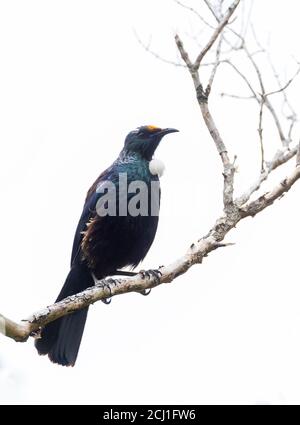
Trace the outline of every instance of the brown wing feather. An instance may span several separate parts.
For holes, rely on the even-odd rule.
[[[89,265],[92,269],[95,267],[95,259],[94,254],[92,248],[95,244],[94,243],[97,237],[99,238],[99,232],[101,224],[100,225],[101,217],[98,215],[93,216],[86,225],[86,230],[81,234],[83,235],[81,243],[81,247],[84,258],[86,259]]]

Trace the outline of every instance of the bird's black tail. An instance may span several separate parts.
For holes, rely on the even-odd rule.
[[[65,366],[74,366],[78,353],[84,329],[88,311],[88,307],[56,320],[50,323],[43,328],[41,332],[41,337],[35,341],[35,346],[41,356],[48,354],[49,359],[53,362]],[[94,285],[94,282],[90,272],[84,264],[80,264],[72,267],[67,277],[64,285],[56,301],[59,301],[71,295],[73,295],[85,289]]]

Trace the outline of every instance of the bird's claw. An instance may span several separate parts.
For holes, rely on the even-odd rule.
[[[106,298],[101,300],[104,304],[109,305],[111,302],[111,298]]]
[[[37,330],[31,332],[30,335],[32,337],[35,339],[41,339],[41,334],[42,328],[38,328]]]
[[[111,289],[109,285],[110,284],[105,283],[101,283],[100,287],[101,285],[103,288],[104,289],[108,289],[108,290],[110,294],[110,296],[106,298],[104,298],[101,300],[104,304],[109,305],[111,302],[111,296],[112,294]],[[113,283],[114,283],[114,280],[113,279],[109,279],[108,282]]]
[[[152,277],[154,277],[155,281],[159,284],[160,283],[160,279],[162,275],[162,273],[157,269],[151,269],[149,270],[142,270],[138,273],[140,273],[142,277],[142,279],[148,278],[149,280]]]
[[[140,290],[140,294],[144,296],[148,296],[151,292],[151,288],[147,288],[149,289],[145,289],[141,291]]]

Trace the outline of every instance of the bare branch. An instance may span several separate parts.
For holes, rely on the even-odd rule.
[[[0,331],[6,336],[19,342],[26,341],[29,336],[36,336],[36,332],[43,326],[59,318],[84,308],[100,300],[130,292],[141,292],[146,289],[153,288],[163,283],[170,283],[179,276],[185,273],[195,264],[199,264],[211,252],[221,247],[227,246],[228,244],[221,243],[225,237],[240,221],[246,217],[255,215],[272,204],[276,199],[280,199],[284,193],[288,191],[300,177],[300,165],[293,170],[292,174],[283,181],[272,190],[241,209],[236,209],[234,214],[226,215],[219,218],[213,227],[206,236],[193,243],[185,255],[169,265],[160,267],[159,270],[161,276],[159,279],[152,274],[148,277],[141,273],[133,277],[122,279],[106,279],[102,280],[96,285],[36,312],[27,319],[17,323],[1,315],[0,316]]]
[[[285,85],[286,86],[282,86],[278,73],[276,70],[274,65],[269,54],[268,55],[268,59],[275,78],[278,84],[279,90],[272,93],[272,92],[269,94],[282,93],[283,99],[283,103],[282,112],[286,119],[290,121],[290,124],[288,134],[287,141],[289,144],[292,140],[292,132],[295,124],[297,120],[297,115],[288,98],[285,90],[291,84],[298,74],[300,70],[300,69],[297,70],[295,74]],[[288,105],[287,106],[290,112],[287,115],[284,111],[284,105]]]
[[[221,34],[218,45],[216,52],[215,64],[214,65],[209,79],[208,86],[210,88],[212,87],[215,76],[220,63],[221,48],[223,40],[223,36]]]
[[[244,42],[243,47],[243,48],[249,60],[253,66],[258,78],[261,89],[261,94],[265,105],[269,110],[273,118],[279,134],[280,139],[284,146],[286,146],[286,137],[285,137],[281,126],[280,121],[273,106],[268,98],[268,96],[265,89],[261,72],[253,57],[253,56],[249,51]]]
[[[180,37],[176,34],[175,41],[179,51],[183,60],[186,64],[188,68],[196,90],[198,103],[200,107],[203,119],[209,131],[222,160],[223,168],[224,185],[223,188],[223,198],[224,210],[228,215],[233,211],[234,207],[233,203],[234,183],[235,166],[231,162],[228,155],[227,149],[216,126],[208,107],[208,98],[211,90],[211,86],[209,83],[205,90],[204,90],[199,78],[198,68],[192,63]],[[216,64],[210,78],[210,82],[212,84],[214,77],[216,71],[219,63],[219,58],[220,52],[217,52]],[[239,2],[235,2],[236,6],[237,6]],[[221,27],[224,28],[225,24]]]
[[[178,61],[178,62],[168,59],[162,56],[158,53],[150,48],[151,43],[149,42],[146,44],[144,43],[134,29],[134,33],[137,40],[144,50],[150,54],[158,60],[159,60],[164,63],[178,67],[186,68],[188,66]],[[206,62],[201,64],[202,67],[213,66],[215,66],[215,61],[211,62]],[[222,63],[222,60],[219,60],[219,64]]]
[[[300,67],[299,67],[294,75],[289,79],[285,85],[281,87],[281,85],[279,81],[280,88],[278,90],[272,91],[266,94],[266,96],[271,96],[271,95],[283,92],[285,92],[285,91],[299,74],[300,72]],[[277,76],[278,78],[278,74],[276,74]]]
[[[208,105],[208,98],[210,90],[210,86],[204,91],[202,86],[200,83],[196,90],[198,102],[201,110],[202,116],[207,127],[214,142],[218,152],[221,158],[223,166],[223,175],[224,179],[223,196],[224,210],[226,214],[230,214],[234,206],[233,202],[234,182],[235,166],[231,162],[228,155],[227,149],[223,140],[218,130],[210,112]]]
[[[211,12],[214,16],[215,17],[217,16],[215,11],[210,1],[208,0],[204,0],[205,3]]]
[[[266,52],[266,50],[262,45],[257,36],[254,25],[251,22],[251,30],[255,41],[258,47],[262,52]]]
[[[230,65],[234,70],[244,81],[248,87],[252,94],[252,97],[255,99],[259,102],[260,102],[259,98],[256,92],[249,81],[247,77],[239,70],[237,66],[236,66],[228,59],[226,60],[224,60],[223,63]]]
[[[224,17],[220,22],[218,26],[215,30],[210,39],[198,56],[194,64],[194,69],[197,70],[199,69],[201,62],[204,57],[211,48],[226,25],[227,25],[230,18],[234,12],[240,2],[240,0],[234,0],[230,7],[228,9]]]
[[[252,217],[274,203],[274,201],[282,197],[285,193],[289,191],[296,181],[300,179],[300,166],[296,166],[296,167],[293,171],[290,176],[286,178],[271,191],[264,194],[254,201],[242,208],[242,217],[252,216]]]
[[[242,5],[242,19],[240,33],[243,39],[245,39],[248,29],[249,26],[252,13],[253,5],[254,4],[253,0],[250,2],[250,6],[247,14],[247,18],[245,20],[246,6],[245,8],[246,2],[243,2]]]
[[[281,124],[276,112],[270,101],[268,98],[269,94],[274,94],[278,92],[283,92],[286,100],[285,89],[291,84],[300,71],[300,68],[295,74],[287,83],[284,87],[280,88],[280,90],[268,93],[266,93],[261,73],[259,68],[254,59],[253,60],[254,53],[250,53],[246,45],[244,37],[240,34],[233,30],[234,29],[228,28],[241,42],[240,48],[244,50],[247,56],[255,70],[260,84],[261,89],[261,93],[264,98],[264,104],[269,110],[273,118],[279,134],[280,139],[282,143],[285,148],[290,143],[290,137],[286,138],[283,132]],[[233,67],[245,81],[258,102],[261,103],[261,99],[257,96],[247,78],[240,72],[238,68],[233,65],[230,60],[222,62],[228,63],[233,66]],[[252,28],[253,33],[256,41],[261,51],[266,52],[258,41],[254,29]],[[213,13],[218,23],[220,20],[216,13]],[[294,124],[292,121],[289,132],[290,134]],[[270,60],[271,65],[273,66],[271,62]],[[279,82],[278,75],[277,77]]]
[[[177,67],[186,67],[186,65],[182,64],[182,63],[167,59],[163,57],[156,52],[151,49],[150,48],[150,42],[147,44],[144,43],[140,38],[135,30],[134,29],[134,33],[137,40],[140,45],[149,53],[157,59],[165,63],[176,66]]]
[[[183,43],[178,34],[176,34],[175,37],[175,41],[178,49],[182,58],[186,65],[189,69],[191,71],[193,67],[192,61],[191,61],[187,52],[184,47]]]
[[[273,107],[268,98],[265,94],[265,90],[263,82],[260,71],[252,57],[248,51],[248,56],[252,63],[257,73],[259,79],[263,97],[264,97],[264,104],[269,110],[272,115],[278,131],[280,139],[284,146],[287,146],[286,140],[287,140],[284,134],[281,126],[280,121]],[[222,63],[225,63],[231,66],[240,77],[244,80],[252,94],[253,97],[259,104],[261,107],[261,98],[259,97],[246,76],[229,60],[223,60]]]
[[[187,5],[178,0],[173,0],[174,2],[183,8],[188,10],[194,14],[200,21],[208,27],[214,30],[215,28],[208,22],[203,18],[201,14],[197,12],[194,8]]]
[[[265,182],[269,176],[270,173],[275,170],[282,165],[286,163],[296,155],[299,147],[294,147],[293,149],[289,149],[281,150],[277,151],[272,160],[265,163],[266,167],[257,180],[257,181],[252,184],[247,191],[242,194],[242,195],[235,199],[235,203],[239,208],[246,203],[255,192],[259,190],[263,182]]]
[[[300,166],[300,141],[298,147],[297,151],[296,166]]]
[[[272,61],[270,54],[266,50],[261,44],[258,39],[256,34],[255,29],[252,24],[251,28],[254,38],[258,46],[262,52],[266,53],[270,66],[273,72],[274,77],[278,84],[279,89],[268,93],[267,96],[278,93],[282,93],[284,102],[288,107],[290,111],[290,114],[286,115],[286,118],[291,121],[288,137],[288,141],[291,142],[291,135],[293,127],[297,119],[296,113],[295,112],[287,97],[286,91],[285,91],[288,87],[298,75],[300,71],[299,68],[291,79],[284,85],[282,85],[277,71]],[[298,65],[300,64],[296,61]]]
[[[228,97],[241,100],[248,100],[256,98],[252,95],[253,96],[245,96],[237,95],[223,92],[219,94],[221,95],[219,96],[224,97]]]
[[[229,215],[234,213],[236,205],[242,205],[249,200],[250,196],[256,191],[267,178],[270,172],[290,159],[296,153],[295,149],[291,150],[284,150],[281,156],[275,156],[272,164],[268,163],[266,171],[265,166],[262,123],[264,106],[266,106],[272,115],[279,133],[280,138],[283,143],[284,147],[288,146],[278,117],[268,97],[260,70],[252,55],[246,47],[244,38],[238,34],[234,30],[230,30],[241,40],[241,47],[245,52],[257,75],[261,91],[260,95],[255,91],[247,77],[228,59],[221,62],[227,63],[237,72],[247,85],[251,93],[250,99],[255,99],[260,104],[259,117],[259,128],[258,128],[260,140],[261,160],[261,172],[258,181],[244,194],[239,198],[233,201],[233,189],[234,167],[230,163],[226,148],[222,139],[211,116],[207,103],[210,92],[210,84],[205,91],[200,83],[198,73],[195,73],[195,69],[190,60],[189,70],[194,82],[197,92],[197,97],[205,123],[208,128],[223,162],[224,174],[224,188],[223,193],[224,205],[224,209]],[[213,8],[210,2],[205,1],[218,22],[220,22],[220,18],[217,13]],[[181,43],[178,47],[184,60],[189,56]],[[289,136],[292,131],[293,122],[290,127]]]
[[[280,123],[280,121],[276,112],[269,100],[267,96],[265,96],[265,104],[268,109],[273,117],[274,121],[278,131],[280,139],[283,145],[284,146],[288,146],[289,143],[283,132],[282,127]]]
[[[30,323],[29,325],[27,322],[21,323],[17,323],[7,318],[1,314],[0,315],[0,333],[1,333],[6,336],[13,339],[18,342],[22,342],[26,341],[31,333]]]
[[[153,275],[146,277],[142,273],[135,276],[123,279],[102,279],[98,284],[79,293],[66,298],[61,301],[56,303],[36,312],[27,319],[18,324],[0,314],[0,331],[6,336],[20,342],[26,341],[29,336],[35,336],[35,332],[47,324],[59,318],[89,306],[97,301],[106,299],[118,295],[131,292],[142,292],[143,290],[153,288],[163,283],[170,283],[177,277],[184,273],[193,265],[197,263],[201,263],[203,258],[207,256],[210,252],[220,247],[228,246],[225,243],[220,244],[218,240],[210,234],[192,245],[186,254],[182,257],[168,266],[159,268],[161,278],[159,279]],[[223,239],[224,236],[215,228],[214,233],[219,235],[217,239]]]
[[[261,104],[259,114],[259,125],[258,130],[260,143],[261,157],[261,173],[265,172],[264,171],[264,154],[263,135],[262,121],[263,117],[263,109],[265,101],[265,97],[263,94],[261,97]]]
[[[265,89],[262,77],[260,70],[258,66],[253,58],[253,56],[249,51],[244,42],[243,48],[249,60],[253,66],[257,75],[259,82],[262,94],[265,94]]]

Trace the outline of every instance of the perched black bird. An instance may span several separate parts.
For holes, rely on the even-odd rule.
[[[118,269],[128,266],[136,267],[146,255],[154,239],[158,223],[158,211],[152,211],[153,201],[152,197],[156,197],[159,210],[160,191],[159,186],[152,183],[159,183],[159,176],[153,165],[152,157],[162,138],[167,134],[178,131],[171,128],[162,129],[154,126],[142,126],[131,132],[126,137],[124,146],[119,156],[113,164],[101,174],[88,191],[81,217],[76,230],[71,259],[71,269],[56,302],[94,285],[93,274],[98,280],[110,275],[118,274]],[[67,366],[74,365],[77,357],[88,312],[87,308],[49,323],[41,331],[41,338],[35,340],[35,345],[40,355],[47,354],[52,362]],[[111,200],[108,194],[110,188],[109,184],[115,186],[115,191],[111,191]],[[129,190],[131,184],[139,186],[137,191]],[[138,194],[141,198],[134,203],[134,197]],[[113,210],[106,215],[102,212],[107,212],[110,205]],[[155,194],[155,190],[159,190],[159,195]],[[101,204],[103,199],[107,200]]]

